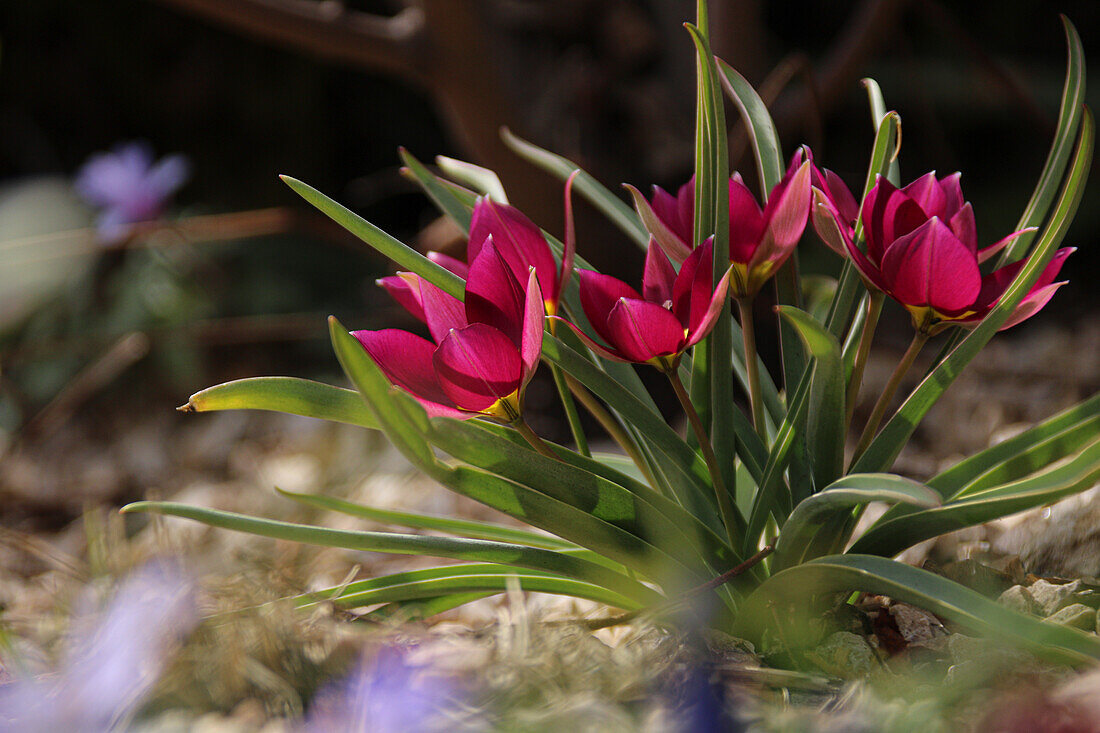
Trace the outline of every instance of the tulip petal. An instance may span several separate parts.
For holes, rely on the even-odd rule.
[[[861,216],[867,248],[867,258],[879,266],[886,248],[897,238],[911,232],[928,219],[918,204],[896,188],[884,177],[880,175],[876,179],[876,183],[863,202]]]
[[[483,323],[474,323],[464,328],[452,330],[442,341],[431,357],[439,383],[446,395],[460,408],[474,412],[484,412],[496,402],[513,394],[519,389],[523,376],[523,365],[518,351],[510,338],[497,329]]]
[[[615,344],[607,325],[608,316],[620,298],[641,300],[641,296],[631,287],[616,278],[588,270],[578,270],[580,298],[582,307],[589,322],[598,335],[608,344]]]
[[[677,318],[668,310],[658,305],[641,300],[621,298],[612,309],[608,318],[608,328],[613,334],[612,344],[632,362],[645,363],[656,357],[675,354],[682,350],[685,339],[684,328]]]
[[[972,207],[968,201],[962,207],[958,209],[948,221],[948,226],[959,240],[971,251],[977,254],[977,240],[976,225]]]
[[[654,185],[654,200],[652,206],[637,189],[627,183],[623,186],[631,193],[637,213],[647,231],[669,258],[677,262],[683,262],[691,252],[691,240],[690,235],[686,240],[669,225],[670,220],[678,226],[676,219],[679,215],[676,201],[668,193]],[[664,210],[663,214],[657,213],[654,208],[659,203]]]
[[[843,226],[842,215],[828,198],[826,194],[816,187],[813,191],[815,202],[812,209],[812,221],[814,229],[824,244],[842,257],[846,256],[846,247],[845,240],[850,239],[848,228]]]
[[[982,249],[977,252],[977,259],[980,265],[1009,245],[1020,236],[1025,233],[1036,231],[1038,227],[1028,227],[1012,233],[992,245]]]
[[[1056,291],[1069,281],[1060,281],[1032,291],[1020,302],[998,331],[1003,331],[1021,323],[1037,313],[1050,301]]]
[[[437,343],[453,328],[460,328],[467,325],[467,317],[463,302],[452,296],[423,278],[410,273],[406,275],[411,287],[416,293],[425,315],[425,321],[433,338]]]
[[[883,255],[882,274],[892,296],[906,306],[927,306],[946,314],[961,312],[973,306],[981,288],[981,276],[974,255],[938,218],[934,217],[912,232],[896,240]]]
[[[713,292],[713,238],[708,238],[701,247],[695,250],[682,267],[674,281],[671,298],[672,310],[684,329],[690,329],[704,318],[709,306]]]
[[[651,237],[647,251],[642,282],[642,294],[645,300],[661,305],[673,300],[673,287],[677,274],[669,259],[656,242],[655,238]],[[691,254],[685,259],[691,261]]]
[[[982,287],[975,303],[976,309],[983,314],[994,307],[1020,271],[1026,265],[1026,260],[1020,260],[994,271],[982,278]],[[1052,258],[1031,288],[1025,299],[1037,291],[1051,284],[1058,275],[1066,259],[1077,249],[1070,247],[1059,249]]]
[[[467,277],[469,268],[467,263],[454,257],[435,251],[431,251],[426,254],[428,259],[443,267],[453,273],[464,279]]]
[[[376,280],[376,284],[384,288],[389,295],[402,307],[421,322],[426,322],[426,317],[419,296],[419,289],[406,278],[402,274],[387,276]]]
[[[430,417],[441,416],[466,418],[471,416],[456,409],[454,402],[443,389],[435,372],[432,359],[436,346],[427,340],[408,332],[396,329],[385,329],[376,331],[364,330],[351,332],[390,381],[413,396],[425,409]]]
[[[722,277],[714,291],[706,310],[698,321],[690,324],[686,342],[680,349],[685,349],[694,345],[707,336],[717,322],[725,303],[733,270],[732,265]]]
[[[472,261],[466,287],[465,314],[469,323],[485,323],[501,331],[511,338],[517,348],[520,343],[525,299],[525,295],[512,270],[496,246],[495,239],[491,234],[480,249],[476,259]],[[527,282],[526,272],[523,282]]]
[[[765,232],[765,217],[752,193],[741,181],[740,176],[736,175],[730,178],[729,187],[729,253],[730,261],[746,264],[750,261]]]
[[[859,214],[859,204],[849,188],[837,174],[827,168],[820,172],[823,184],[822,189],[835,208],[844,223],[849,227],[853,226]]]
[[[926,218],[930,218],[934,216],[943,217],[945,206],[947,199],[936,176],[934,170],[920,177],[900,190],[918,205],[924,213]]]
[[[545,294],[557,293],[557,264],[546,241],[538,227],[516,208],[482,196],[475,205],[471,220],[468,259],[471,263],[475,260],[489,235],[518,282],[526,283],[528,267],[534,266],[538,273],[541,290]]]
[[[956,172],[946,177],[940,182],[940,187],[945,199],[944,208],[944,218],[950,218],[966,204],[965,200],[962,193],[960,184],[961,172]]]
[[[545,315],[543,297],[539,286],[536,272],[532,269],[529,274],[526,291],[526,298],[524,306],[520,348],[520,356],[523,366],[523,373],[521,383],[521,387],[527,384],[537,368],[541,353]]]
[[[811,193],[810,188],[810,163],[806,162],[800,167],[780,194],[773,192],[763,213],[767,226],[759,246],[749,262],[748,268],[750,273],[765,262],[774,263],[772,270],[787,259],[803,234],[810,212]]]

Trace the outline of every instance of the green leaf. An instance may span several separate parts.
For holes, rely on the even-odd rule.
[[[768,369],[758,354],[756,358],[761,391],[767,415],[776,426],[782,422],[785,411],[782,399]],[[745,357],[744,342],[740,325],[734,320],[730,318],[731,342],[733,353],[731,361],[733,370],[738,382],[747,394],[749,389]]]
[[[582,171],[574,183],[575,190],[593,205],[644,251],[648,243],[648,234],[632,209],[621,199],[586,172]],[[501,135],[504,143],[521,157],[564,182],[575,170],[581,170],[577,164],[561,156],[539,147],[514,135],[508,128],[502,128]]]
[[[872,128],[878,131],[888,113],[880,86],[873,78],[863,78],[862,82],[867,92],[871,112]],[[888,166],[882,173],[895,187],[900,187],[900,176],[895,139],[895,152],[890,156]],[[899,122],[897,135],[900,135],[900,120]]]
[[[402,161],[407,167],[409,171],[435,205],[458,225],[464,232],[468,232],[471,224],[471,212],[440,179],[431,172],[418,160],[404,148],[399,148],[399,155]]]
[[[490,169],[467,162],[440,155],[436,157],[436,163],[445,174],[459,183],[468,186],[502,204],[508,204],[508,200],[502,184],[496,173]]]
[[[778,306],[779,314],[792,324],[813,357],[809,407],[806,426],[807,445],[810,452],[815,486],[825,486],[843,474],[845,426],[845,396],[846,382],[840,346],[835,337],[822,325],[805,312],[788,306]],[[811,486],[799,491],[792,486],[793,497],[796,502],[811,493]]]
[[[821,558],[774,575],[746,600],[739,614],[732,634],[758,644],[766,627],[783,620],[784,626],[780,631],[788,640],[805,628],[808,597],[861,591],[883,595],[915,605],[967,630],[1003,641],[1055,662],[1079,665],[1095,662],[1100,656],[1100,641],[1094,635],[1060,625],[1048,623],[1018,613],[942,576],[884,558],[862,555],[835,555]]]
[[[301,504],[371,520],[380,523],[418,529],[427,529],[464,537],[507,542],[557,550],[577,548],[575,544],[555,537],[539,534],[525,530],[492,523],[457,519],[380,509],[328,496],[292,492],[276,488],[278,493]]]
[[[940,495],[935,491],[914,481],[891,474],[851,474],[840,479],[797,505],[781,529],[772,562],[772,571],[776,572],[808,559],[805,553],[818,530],[827,525],[830,520],[850,516],[853,508],[872,502],[903,503],[920,507],[932,507],[940,504]]]
[[[444,595],[411,601],[404,601],[389,603],[365,614],[363,618],[367,620],[376,620],[390,623],[399,622],[404,622],[411,619],[425,619],[475,601],[492,596],[495,593],[483,593],[475,592]]]
[[[892,556],[919,542],[950,532],[1055,501],[1091,487],[1100,475],[1100,439],[1094,439],[1076,455],[1045,470],[1024,478],[948,501],[941,506],[890,518],[884,516],[857,540],[851,551],[869,554]]]
[[[717,286],[729,266],[729,213],[728,182],[730,178],[724,104],[718,80],[718,69],[704,29],[685,24],[696,47],[698,79],[698,111],[696,134],[694,235],[696,248],[708,237],[713,236],[712,267],[713,285]],[[732,413],[727,407],[734,404],[733,387],[730,379],[732,349],[730,326],[733,319],[729,305],[725,304],[711,334],[694,351],[691,397],[717,456],[735,456],[737,442]],[[722,478],[733,502],[736,495],[736,471],[731,460],[721,462]],[[705,2],[699,8],[705,26]]]
[[[178,409],[185,411],[202,412],[239,409],[266,410],[350,424],[372,429],[378,429],[377,422],[359,394],[355,391],[300,378],[275,376],[247,378],[217,385],[193,394],[186,405]]]
[[[282,180],[303,198],[350,232],[358,237],[380,253],[407,270],[414,272],[460,300],[464,298],[465,283],[461,278],[433,262],[348,209],[306,184],[288,176],[281,176]]]
[[[1086,90],[1085,59],[1080,37],[1072,23],[1063,14],[1062,18],[1067,44],[1067,69],[1055,136],[1045,164],[1032,195],[1017,225],[1016,230],[1032,227],[1039,227],[1046,218],[1056,197],[1077,137],[1083,114]],[[1029,232],[1021,235],[1002,253],[999,262],[1000,267],[1022,258],[1030,247],[1036,233]]]
[[[1091,114],[1086,107],[1080,136],[1071,167],[1055,209],[1031,255],[997,304],[980,324],[964,338],[954,350],[926,376],[909,396],[852,468],[852,472],[874,472],[888,469],[921,420],[964,368],[988,342],[1011,314],[1041,273],[1065,235],[1080,202],[1092,157],[1094,128]]]
[[[599,564],[571,555],[544,549],[506,543],[471,539],[360,531],[339,530],[258,518],[240,514],[170,502],[154,502],[144,501],[130,504],[122,508],[123,513],[147,512],[186,518],[211,526],[277,539],[361,551],[427,556],[510,565],[548,572],[601,586],[620,593],[642,604],[651,604],[664,600],[661,595],[639,582]]]
[[[749,82],[724,61],[718,58],[719,77],[728,95],[737,107],[748,132],[758,168],[758,172],[764,196],[781,180],[784,172],[782,153],[775,125],[763,101]]]
[[[1021,433],[963,460],[929,480],[928,484],[946,496],[955,496],[968,491],[971,487],[984,488],[999,482],[1006,482],[1026,475],[1068,454],[1097,433],[1097,422],[1100,417],[1100,392],[1078,404],[1069,408]]]
[[[352,608],[377,604],[429,599],[450,595],[473,593],[499,593],[507,591],[509,583],[515,583],[524,591],[550,593],[592,600],[626,610],[633,610],[641,607],[635,600],[597,585],[550,574],[500,565],[480,563],[476,564],[452,566],[400,573],[354,582],[347,585],[301,596],[296,599],[300,606],[307,607],[323,603],[333,603],[340,608]]]

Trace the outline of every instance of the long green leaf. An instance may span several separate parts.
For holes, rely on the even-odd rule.
[[[402,161],[408,168],[410,172],[436,206],[454,221],[463,231],[468,232],[471,224],[471,211],[455,195],[452,190],[446,186],[417,159],[404,148],[399,148],[399,155]]]
[[[783,619],[785,639],[798,630],[807,610],[807,597],[858,591],[884,595],[918,606],[973,632],[990,636],[1032,652],[1045,659],[1077,665],[1093,663],[1100,658],[1100,641],[1093,635],[1057,624],[1047,623],[1018,613],[942,576],[880,557],[861,555],[833,555],[791,568],[773,576],[751,595],[740,611],[733,634],[759,644],[767,627]]]
[[[507,128],[502,128],[501,135],[506,145],[523,158],[563,181],[576,170],[582,170],[574,184],[575,190],[599,210],[626,235],[644,250],[648,243],[648,234],[635,213],[624,201],[573,162],[561,156],[546,150],[516,136]]]
[[[435,157],[436,163],[443,172],[457,182],[469,186],[500,203],[508,204],[508,199],[502,183],[494,171],[468,162],[440,155]]]
[[[725,62],[717,59],[719,74],[722,84],[731,100],[737,107],[747,130],[756,161],[762,190],[765,196],[782,178],[784,170],[782,152],[774,123],[763,101],[749,82],[739,73]]]
[[[891,518],[883,517],[857,540],[851,551],[869,554],[892,556],[919,542],[950,532],[1055,501],[1091,487],[1100,475],[1100,439],[1095,439],[1075,456],[1048,469],[1019,480],[973,493],[935,508],[909,513]]]
[[[556,550],[571,549],[579,546],[555,537],[497,524],[381,509],[323,495],[299,493],[276,488],[279,494],[304,505],[367,519],[380,523],[411,528],[439,531],[462,537],[508,542]]]
[[[199,412],[239,409],[265,410],[351,424],[371,429],[378,429],[377,422],[358,393],[352,390],[300,378],[275,376],[240,379],[214,386],[193,394],[181,410]]]
[[[1046,454],[1038,461],[1019,468],[1017,461],[1033,449],[1040,446],[1067,448],[1071,450],[1096,434],[1095,422],[1100,416],[1100,392],[1067,409],[1021,433],[963,460],[929,480],[928,485],[939,490],[943,496],[952,496],[978,481],[987,481],[991,479],[1012,480],[1050,463],[1057,456]],[[1006,474],[1005,466],[1011,467]]]
[[[777,572],[807,559],[806,551],[818,530],[839,515],[850,515],[853,508],[872,502],[902,503],[919,507],[931,507],[940,504],[940,496],[936,491],[914,481],[892,474],[852,474],[842,478],[797,505],[781,529],[772,562],[772,571]]]
[[[339,224],[383,255],[409,271],[415,272],[461,301],[464,297],[465,284],[462,279],[419,253],[343,206],[303,182],[288,176],[281,176],[282,180],[303,198]]]
[[[843,473],[845,421],[845,376],[840,346],[835,337],[809,314],[789,306],[778,306],[781,316],[792,324],[813,358],[810,398],[806,426],[807,445],[810,452],[815,487],[828,485]],[[810,494],[811,487],[798,488],[792,486],[792,499],[796,503]]]
[[[888,113],[883,95],[880,86],[873,78],[863,78],[862,82],[867,92],[871,115],[872,127],[877,131]],[[882,174],[895,186],[900,188],[900,176],[898,160],[896,154],[890,156],[888,167]]]
[[[964,368],[979,352],[1008,318],[1041,273],[1065,235],[1080,202],[1092,157],[1094,134],[1092,115],[1086,107],[1080,136],[1071,167],[1055,209],[1031,255],[997,304],[980,324],[962,340],[956,348],[921,381],[852,468],[852,472],[875,472],[888,469],[921,420]]]
[[[265,519],[229,512],[170,502],[144,502],[131,503],[121,509],[123,513],[148,512],[191,519],[207,525],[271,538],[351,550],[427,556],[510,565],[548,572],[612,589],[644,604],[659,602],[663,597],[645,585],[601,565],[570,555],[544,549],[506,543],[471,539],[332,529]]]
[[[1081,40],[1073,24],[1063,14],[1062,18],[1067,44],[1067,69],[1054,140],[1034,191],[1017,224],[1016,230],[1032,227],[1039,227],[1046,218],[1056,197],[1076,140],[1083,113],[1086,91],[1085,59]],[[1020,236],[1002,253],[999,263],[1003,265],[1022,258],[1031,245],[1036,232],[1027,232]]]

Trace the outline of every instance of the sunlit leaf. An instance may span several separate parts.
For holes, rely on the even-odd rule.
[[[200,412],[240,409],[265,410],[346,423],[372,429],[378,429],[377,422],[358,392],[305,379],[275,376],[249,378],[228,382],[205,389],[191,396],[182,410]]]

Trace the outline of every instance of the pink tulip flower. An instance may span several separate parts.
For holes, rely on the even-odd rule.
[[[729,260],[733,268],[731,291],[735,298],[751,298],[790,256],[804,231],[810,210],[811,161],[803,162],[801,150],[795,157],[785,176],[772,190],[763,211],[737,172],[729,179]],[[683,262],[691,251],[694,209],[694,184],[690,181],[679,188],[676,198],[656,185],[652,201],[648,204],[636,193],[635,200],[643,219],[658,243],[672,260]]]
[[[836,214],[819,196],[815,215],[816,225],[835,249],[840,243],[868,285],[889,295],[909,310],[915,329],[933,335],[952,325],[974,327],[995,307],[1025,262],[1014,263],[983,276],[978,266],[1028,230],[1017,231],[990,246],[979,250],[972,206],[962,198],[958,173],[939,180],[930,172],[900,190],[880,176],[863,203],[861,218],[867,245],[866,254],[857,247],[850,232],[835,220]],[[1001,331],[1021,322],[1040,310],[1064,282],[1053,282],[1073,248],[1060,249],[1002,327]]]
[[[505,423],[515,422],[521,415],[523,391],[533,375],[540,357],[543,330],[544,304],[536,272],[532,269],[521,286],[492,239],[487,238],[469,269],[464,303],[412,273],[400,275],[406,286],[389,290],[399,292],[398,302],[408,301],[410,310],[427,324],[432,341],[399,329],[352,332],[389,379],[417,399],[430,416],[445,416],[458,418],[487,417]]]
[[[587,270],[579,270],[581,304],[590,324],[607,346],[598,343],[572,325],[568,324],[591,347],[603,356],[620,361],[649,364],[667,372],[674,370],[683,352],[706,336],[714,326],[726,298],[730,275],[728,271],[715,289],[712,285],[712,240],[708,239],[704,245],[690,254],[677,274],[668,258],[654,241],[650,242],[645,265],[642,294],[616,278]]]

